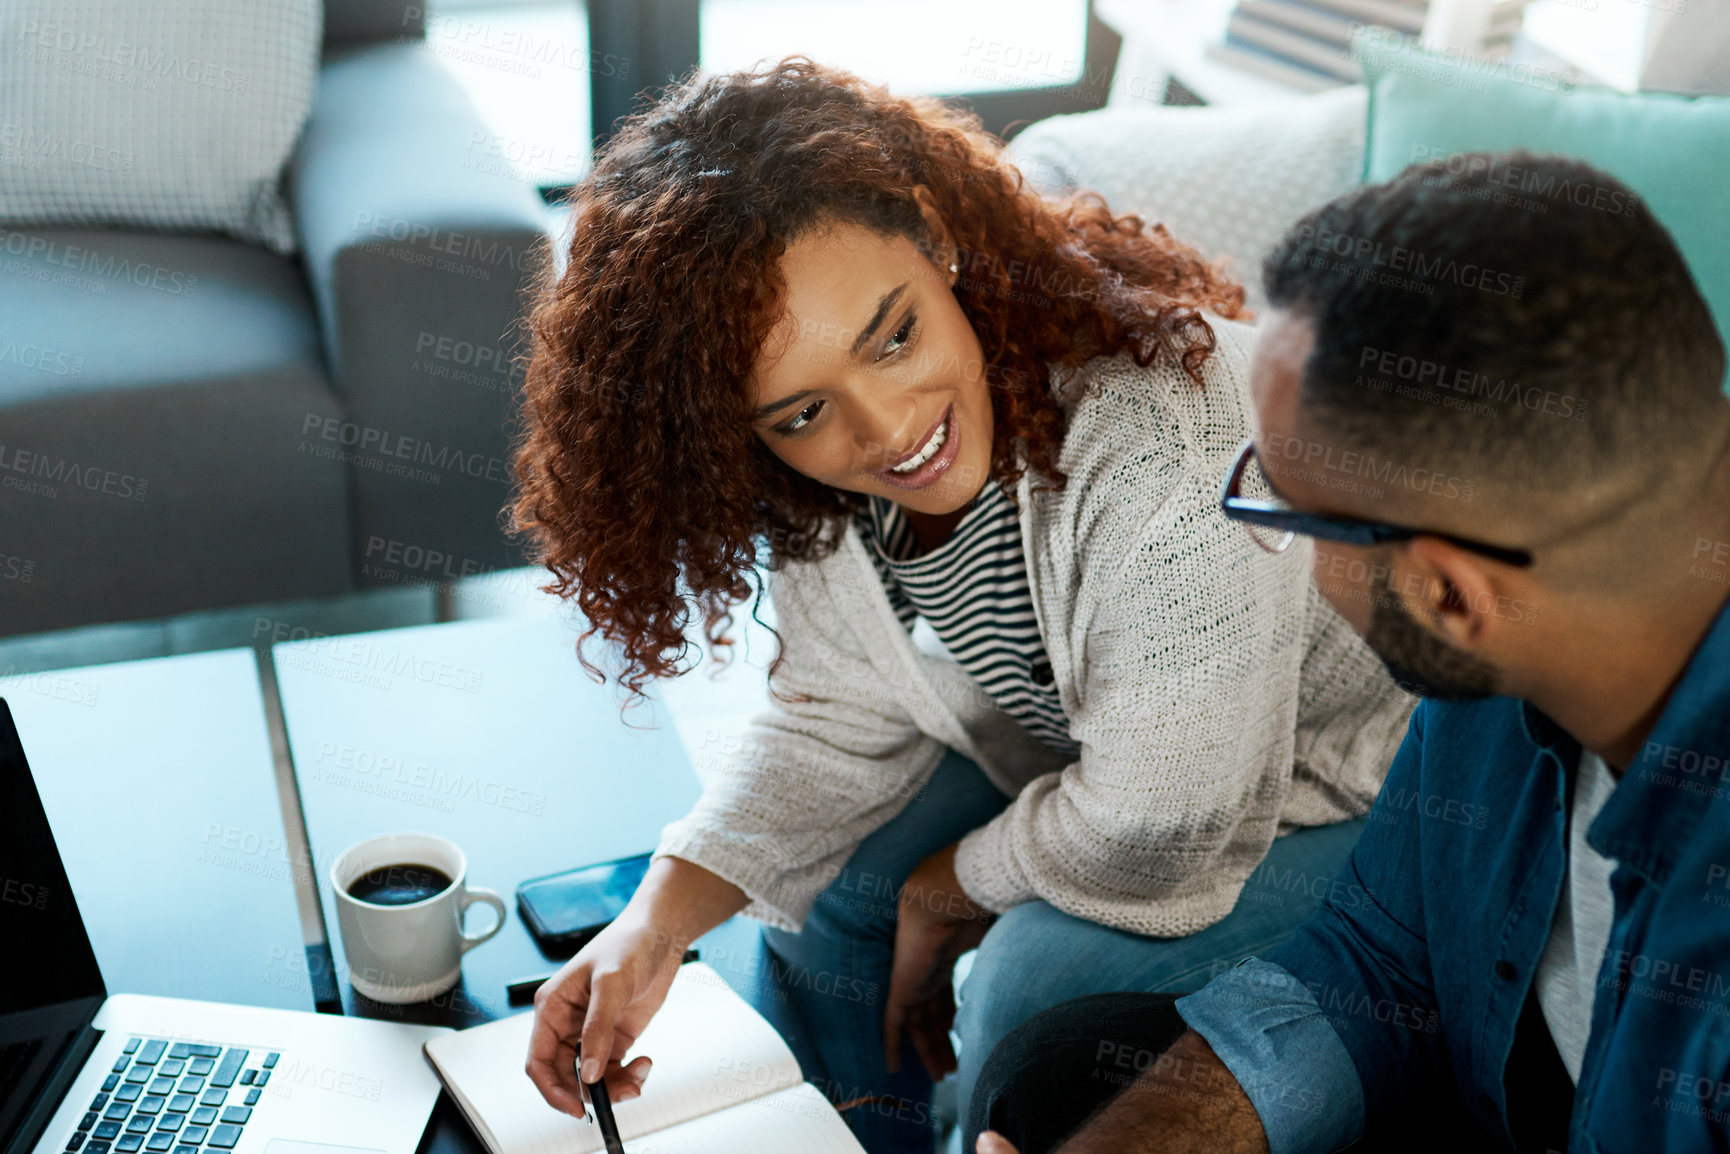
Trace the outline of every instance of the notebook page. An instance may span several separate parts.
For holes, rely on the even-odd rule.
[[[655,1062],[641,1099],[615,1104],[615,1114],[624,1138],[638,1137],[799,1083],[802,1078],[795,1059],[775,1030],[705,964],[683,965],[664,1004],[629,1055],[647,1055]],[[425,1051],[496,1154],[586,1154],[603,1149],[597,1126],[560,1113],[547,1105],[523,1069],[534,1016],[528,1012],[432,1040]]]
[[[626,1143],[626,1154],[866,1154],[845,1122],[818,1090],[806,1082],[769,1096],[753,1099],[729,1110],[707,1115]]]

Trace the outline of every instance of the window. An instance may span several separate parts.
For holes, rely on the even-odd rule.
[[[428,0],[426,45],[461,82],[490,128],[488,139],[473,142],[474,166],[535,185],[551,200],[587,170],[593,142],[604,137],[616,119],[639,105],[638,95],[698,66],[707,71],[732,71],[800,52],[902,91],[966,98],[990,130],[1102,105],[1108,92],[1119,39],[1093,17],[1087,0],[696,0]]]
[[[471,167],[539,186],[567,184],[580,176],[589,162],[591,61],[586,9],[580,0],[432,0],[427,9],[426,43],[429,50],[458,78],[490,129],[489,139],[471,142]]]
[[[1656,3],[1631,3],[1626,0],[1539,0],[1524,11],[1522,23],[1526,37],[1604,83],[1631,93],[1639,88],[1649,18]]]
[[[701,63],[704,71],[732,71],[799,52],[901,91],[941,95],[1021,90],[1071,85],[1083,78],[1088,14],[1086,0],[829,0],[815,5],[806,0],[702,0],[700,25]]]

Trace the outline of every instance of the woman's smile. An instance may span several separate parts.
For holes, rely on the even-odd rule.
[[[934,482],[950,468],[958,457],[961,441],[960,430],[955,427],[953,405],[946,407],[938,421],[918,447],[897,458],[895,463],[876,474],[886,483],[908,489],[922,489]]]

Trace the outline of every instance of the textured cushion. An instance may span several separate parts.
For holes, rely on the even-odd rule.
[[[1010,155],[1032,184],[1049,194],[1084,188],[1100,193],[1113,209],[1165,224],[1174,236],[1227,263],[1227,271],[1243,283],[1251,307],[1261,307],[1260,259],[1299,216],[1360,183],[1366,92],[1355,86],[1323,94],[1295,98],[1274,110],[1200,107],[1122,108],[1055,117],[1033,124],[1014,139]]]
[[[1372,90],[1364,178],[1373,181],[1389,178],[1413,161],[1476,151],[1501,151],[1520,148],[1575,157],[1604,169],[1631,187],[1670,231],[1726,339],[1730,344],[1730,217],[1724,193],[1730,186],[1730,98],[1634,94],[1594,89],[1570,89],[1542,73],[1488,69],[1423,52],[1410,42],[1360,34],[1354,45]],[[1529,200],[1542,207],[1544,192],[1525,186],[1509,171],[1508,202]],[[1616,211],[1622,199],[1598,196],[1605,212]]]
[[[263,4],[230,0],[177,0],[172,5],[131,0],[0,0],[0,223],[117,224],[179,230],[216,230],[287,253],[294,250],[295,232],[279,186],[280,176],[311,106],[318,66],[322,19],[321,0],[272,0]]]

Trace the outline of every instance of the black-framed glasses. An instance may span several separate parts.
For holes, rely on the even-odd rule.
[[[1244,524],[1253,540],[1267,552],[1282,553],[1298,535],[1347,544],[1367,546],[1429,535],[1512,566],[1525,567],[1532,564],[1532,555],[1526,550],[1489,544],[1439,531],[1413,528],[1342,515],[1306,512],[1293,509],[1278,498],[1257,456],[1253,439],[1245,439],[1220,489],[1220,508],[1226,518]]]

